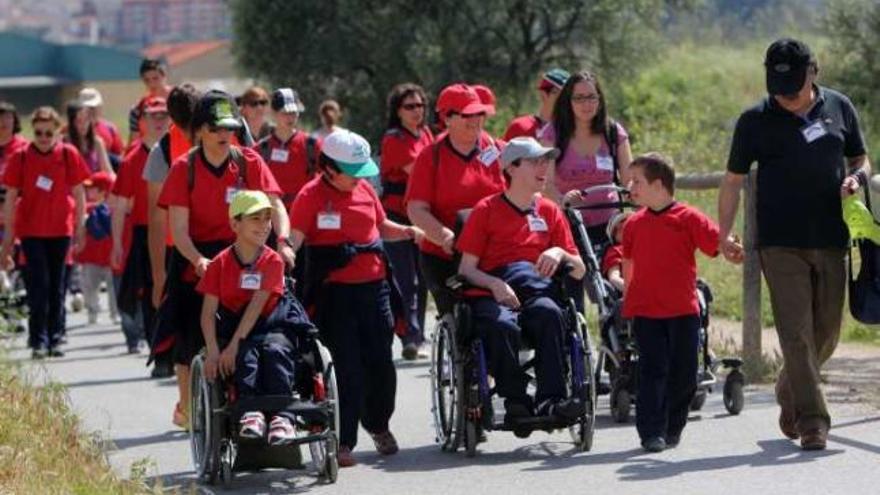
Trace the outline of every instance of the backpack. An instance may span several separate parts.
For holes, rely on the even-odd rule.
[[[110,236],[112,232],[112,219],[109,206],[105,203],[99,203],[88,215],[85,226],[89,235],[96,240],[101,240]]]
[[[241,149],[235,146],[230,147],[229,157],[238,167],[239,171],[238,184],[239,187],[247,187],[247,164],[241,151]],[[190,192],[194,189],[195,181],[195,161],[197,156],[201,149],[200,147],[195,147],[188,152],[187,167],[187,179],[188,189]]]
[[[609,149],[609,153],[613,162],[613,178],[614,184],[620,186],[618,155],[618,135],[617,122],[612,119],[609,119],[609,124],[607,127],[604,138]]]

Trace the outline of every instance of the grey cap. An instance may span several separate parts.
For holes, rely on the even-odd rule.
[[[515,161],[525,158],[530,159],[545,157],[556,160],[560,153],[558,149],[551,147],[544,147],[538,141],[531,137],[518,137],[509,141],[502,151],[500,159],[503,167],[507,167]]]

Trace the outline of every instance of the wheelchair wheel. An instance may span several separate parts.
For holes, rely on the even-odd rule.
[[[591,451],[592,447],[595,429],[595,422],[597,395],[597,385],[593,352],[590,337],[585,320],[581,314],[577,312],[572,301],[568,303],[569,321],[575,322],[577,334],[580,338],[581,346],[578,353],[582,362],[582,367],[584,381],[582,387],[585,404],[585,412],[569,429],[570,434],[578,450],[585,452]]]
[[[700,411],[703,407],[705,403],[708,393],[706,389],[698,389],[695,393],[693,397],[689,406],[690,411]]]
[[[465,439],[464,439],[466,454],[467,457],[475,457],[476,453],[476,448],[479,441],[479,429],[476,421],[472,420],[466,420]]]
[[[725,380],[723,391],[723,398],[724,406],[731,415],[738,415],[742,410],[744,406],[744,385],[745,377],[741,371],[735,369],[730,372]]]
[[[322,465],[319,467],[320,477],[328,484],[332,484],[336,482],[338,478],[338,472],[339,468],[338,461],[338,442],[335,433],[330,433],[327,438],[323,443],[324,456]]]
[[[221,465],[221,437],[220,426],[217,422],[213,412],[219,405],[219,397],[215,386],[208,382],[204,375],[204,359],[201,354],[194,358],[191,366],[190,421],[190,442],[192,459],[198,479],[202,480],[210,484],[214,484],[220,475]]]
[[[445,315],[436,325],[432,341],[431,379],[432,397],[432,412],[435,426],[436,440],[444,451],[456,451],[461,443],[464,426],[464,419],[461,401],[464,397],[461,393],[460,365],[457,361],[457,344],[455,338],[454,322],[451,315]]]
[[[318,344],[318,350],[323,367],[322,376],[325,389],[325,400],[333,404],[333,418],[328,426],[325,440],[310,442],[308,446],[314,468],[322,480],[330,485],[338,480],[338,444],[337,435],[339,427],[339,417],[338,390],[334,366],[328,349],[322,345]]]

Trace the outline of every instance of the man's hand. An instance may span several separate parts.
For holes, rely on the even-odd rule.
[[[213,349],[208,349],[206,354],[205,363],[205,377],[212,383],[217,377],[219,368],[220,352],[216,347]]]
[[[154,308],[157,309],[160,307],[162,301],[162,297],[164,293],[164,288],[166,280],[166,276],[164,272],[160,274],[153,274],[153,284],[152,288],[151,301]]]
[[[740,239],[736,236],[731,234],[720,240],[719,241],[719,248],[723,256],[730,262],[737,264],[741,264],[744,259],[744,249]]]
[[[511,287],[501,279],[495,279],[495,281],[490,288],[494,298],[499,304],[515,309],[519,307],[520,303],[515,293]]]
[[[536,271],[543,277],[550,277],[554,275],[560,264],[565,254],[564,250],[558,247],[553,247],[546,250],[540,255],[535,264]]]
[[[441,246],[444,252],[450,255],[454,254],[455,235],[453,231],[449,229],[444,227],[443,230],[443,234]]]
[[[120,269],[124,268],[122,265],[123,253],[123,249],[121,245],[114,244],[111,253],[111,266],[115,269]]]
[[[854,194],[860,189],[861,185],[859,182],[858,178],[852,175],[848,175],[850,176],[845,177],[841,185],[841,196],[845,198]]]
[[[566,192],[562,199],[562,204],[566,206],[574,204],[579,204],[583,202],[583,195],[581,191],[576,189]]]

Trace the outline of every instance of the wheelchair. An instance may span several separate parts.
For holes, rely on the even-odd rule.
[[[237,398],[235,388],[230,380],[218,379],[210,383],[204,375],[205,357],[204,351],[194,358],[191,365],[190,440],[192,458],[199,481],[213,485],[219,482],[228,485],[236,472],[253,471],[272,468],[289,469],[302,469],[300,446],[308,443],[313,464],[319,478],[326,483],[336,483],[339,468],[337,458],[339,422],[338,391],[335,373],[330,352],[317,338],[317,329],[308,335],[298,337],[295,343],[295,384],[290,395]],[[286,445],[272,446],[263,439],[256,440],[239,438],[239,421],[243,413],[250,410],[277,411],[282,409],[293,412],[296,418],[295,425],[298,435],[294,441]]]
[[[470,305],[464,294],[469,287],[460,276],[453,276],[447,282],[447,287],[459,296],[452,312],[438,317],[432,337],[431,371],[432,413],[435,427],[436,441],[444,451],[454,452],[463,446],[468,458],[476,455],[477,447],[487,431],[512,431],[518,438],[527,438],[536,430],[553,431],[567,428],[577,449],[583,452],[591,451],[595,429],[596,389],[593,347],[584,317],[577,310],[574,302],[566,293],[561,280],[568,270],[563,269],[554,276],[555,300],[563,312],[565,334],[563,340],[563,367],[568,398],[578,397],[584,406],[584,413],[573,419],[564,419],[551,416],[538,416],[519,418],[512,422],[505,421],[503,413],[498,414],[493,399],[497,397],[489,375],[486,353],[479,331],[475,326]],[[525,338],[520,353],[520,367],[530,378],[528,388],[532,391],[536,384],[533,353]]]
[[[586,267],[585,284],[590,301],[596,305],[601,338],[594,380],[598,385],[600,395],[608,394],[610,411],[615,422],[624,423],[629,420],[638,387],[638,350],[631,321],[622,317],[623,295],[602,276],[600,261],[608,245],[595,245],[591,242],[577,210],[582,209],[620,209],[634,206],[622,199],[629,191],[616,185],[602,185],[585,189],[583,193],[611,189],[618,193],[621,201],[565,210],[567,217],[574,230],[581,233],[574,238],[585,238],[587,242],[577,243]],[[744,407],[744,391],[745,377],[741,369],[743,361],[737,357],[717,358],[709,345],[708,334],[711,304],[714,299],[709,285],[702,279],[697,280],[697,293],[700,309],[700,321],[697,390],[690,405],[692,411],[701,410],[708,395],[718,383],[717,373],[723,369],[728,369],[723,388],[723,401],[728,413],[738,415]],[[607,374],[607,381],[602,380],[603,371]]]

